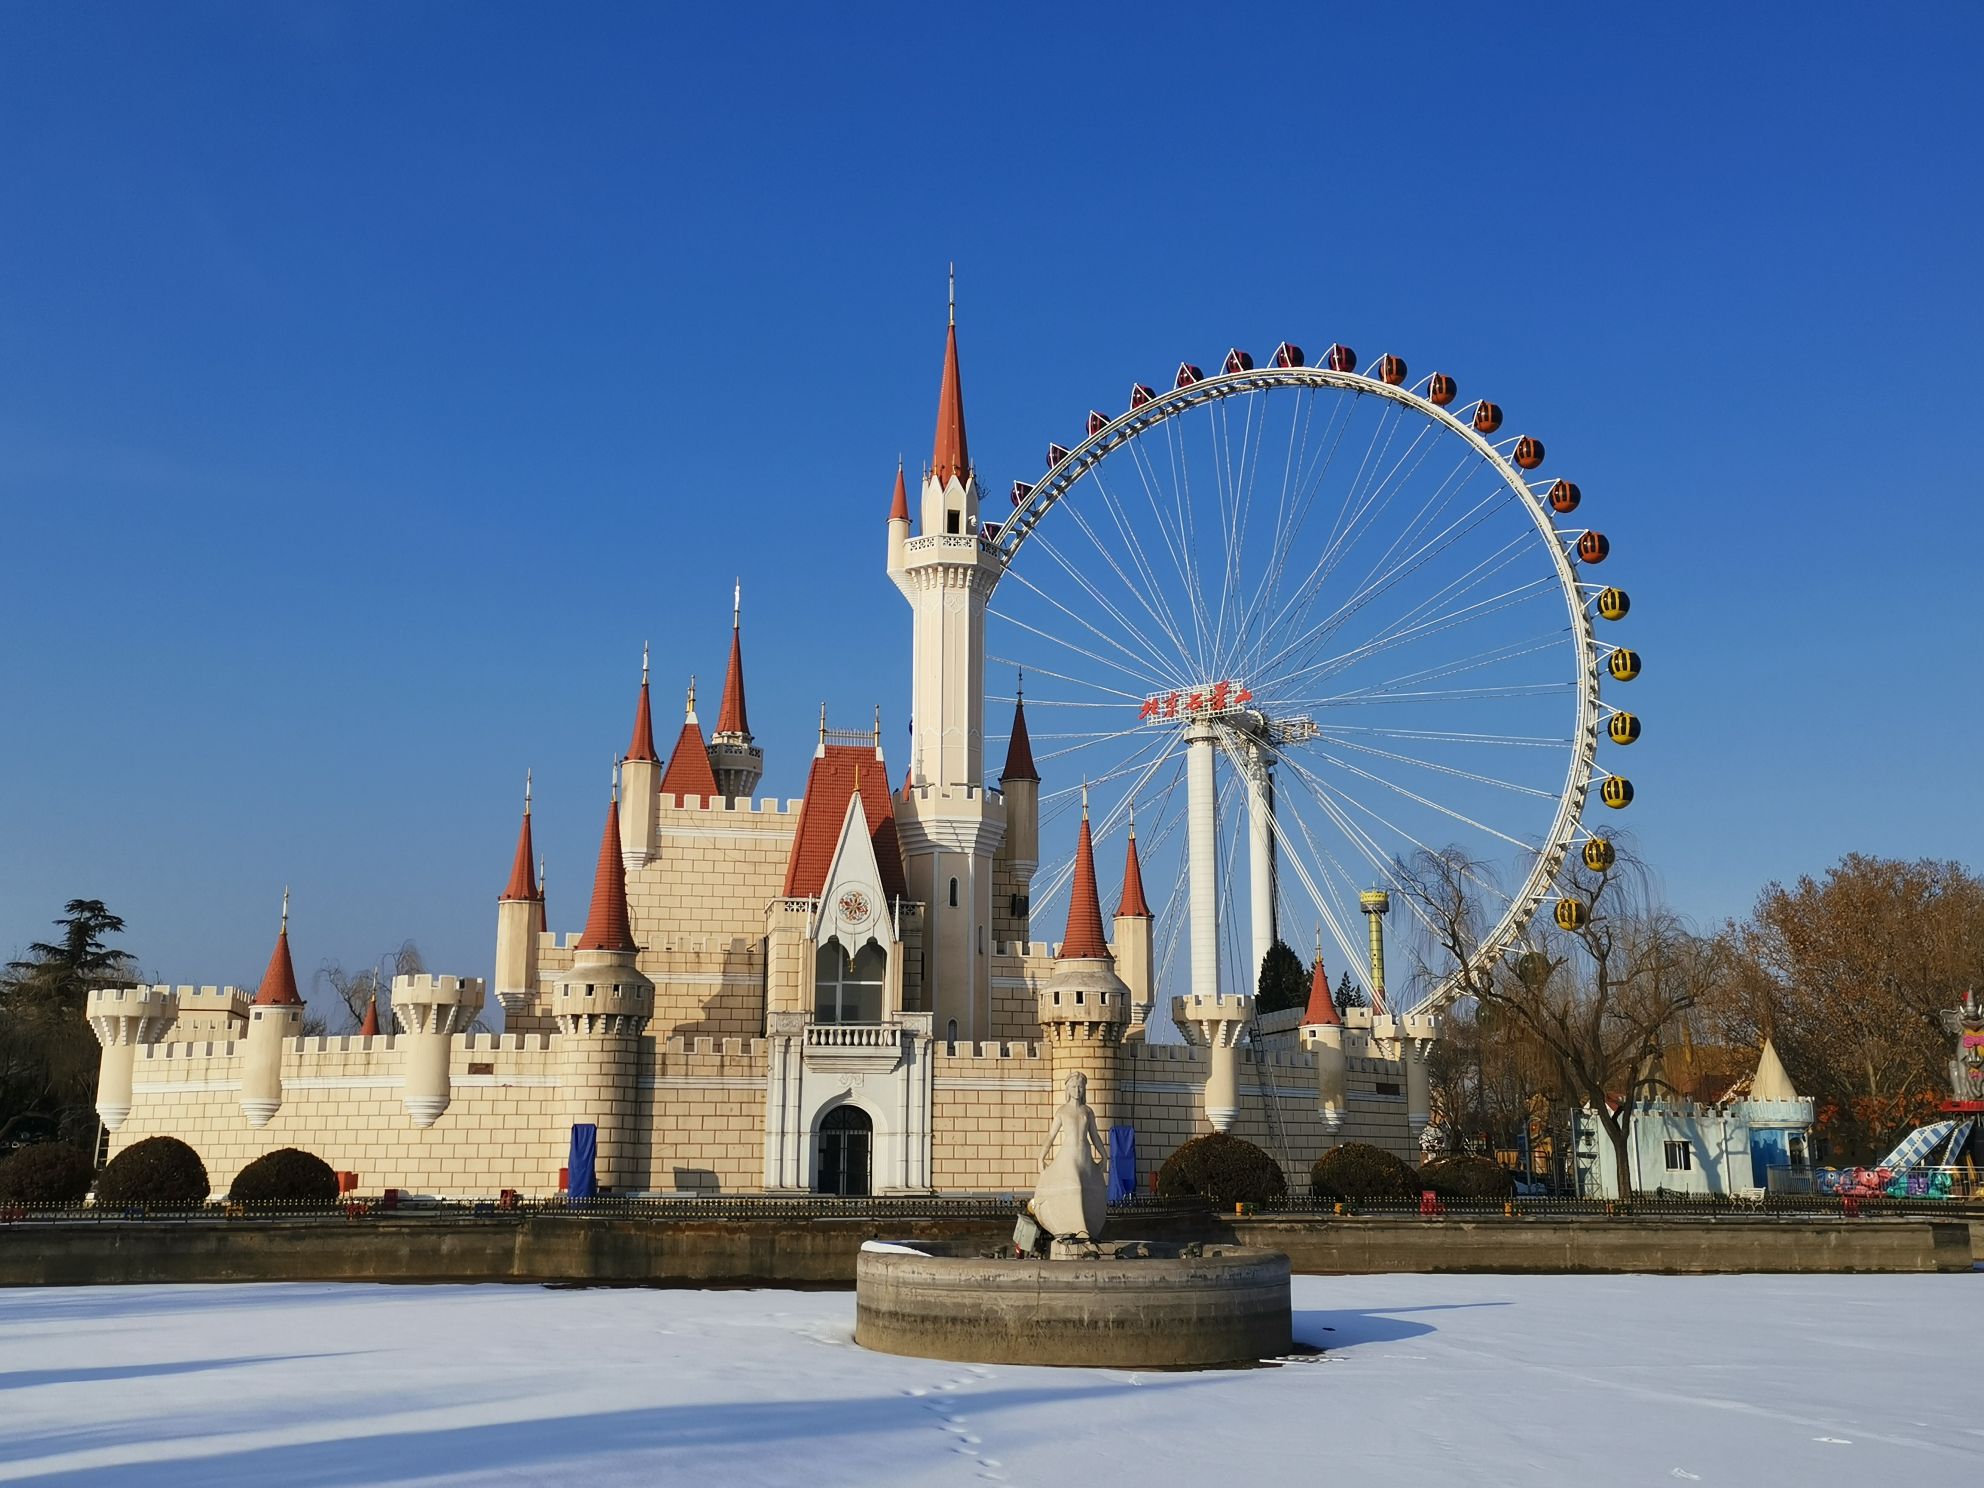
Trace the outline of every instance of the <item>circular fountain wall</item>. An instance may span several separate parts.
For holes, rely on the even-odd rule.
[[[857,1343],[879,1351],[968,1362],[1153,1368],[1236,1364],[1285,1355],[1292,1347],[1288,1257],[1279,1253],[1236,1246],[1185,1246],[1131,1242],[1100,1245],[1093,1257],[1048,1260],[957,1256],[888,1243],[866,1245],[857,1258]]]

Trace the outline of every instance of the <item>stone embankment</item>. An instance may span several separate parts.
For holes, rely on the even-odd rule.
[[[960,1253],[992,1252],[1010,1241],[1011,1221],[1003,1217],[746,1216],[575,1216],[538,1211],[519,1215],[333,1219],[82,1220],[0,1223],[0,1285],[262,1281],[495,1281],[621,1284],[844,1286],[853,1283],[860,1244],[876,1237],[940,1243]],[[1236,1244],[1285,1253],[1297,1274],[1396,1272],[1967,1272],[1973,1265],[1971,1226],[1965,1219],[1764,1217],[1696,1219],[1562,1217],[1467,1218],[1228,1216],[1175,1210],[1127,1216],[1121,1234],[1164,1241]]]

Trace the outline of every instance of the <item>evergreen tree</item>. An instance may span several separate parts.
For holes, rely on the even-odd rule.
[[[1333,1001],[1339,1015],[1351,1008],[1368,1006],[1368,1000],[1361,987],[1352,982],[1346,970],[1341,976],[1333,996]]]
[[[1308,975],[1300,958],[1278,938],[1263,957],[1257,982],[1256,1013],[1261,1014],[1306,1006]]]
[[[123,932],[124,922],[97,899],[70,900],[55,923],[63,930],[59,941],[32,943],[25,958],[9,963],[0,979],[0,1127],[14,1116],[31,1113],[58,1119],[65,1134],[86,1139],[93,1131],[93,1105],[100,1047],[85,1018],[87,995],[93,989],[136,979],[131,957],[106,945],[106,938]]]

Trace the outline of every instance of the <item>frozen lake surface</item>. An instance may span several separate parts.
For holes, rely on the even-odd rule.
[[[164,1488],[414,1484],[737,1485],[1037,1484],[1052,1488],[1290,1483],[1601,1485],[1984,1484],[1984,1423],[1973,1394],[1984,1319],[1984,1275],[1871,1277],[1529,1277],[1405,1275],[1295,1278],[1296,1338],[1328,1350],[1320,1359],[1248,1371],[1170,1373],[965,1366],[871,1354],[852,1344],[852,1293],[299,1285],[0,1290],[0,1481]]]

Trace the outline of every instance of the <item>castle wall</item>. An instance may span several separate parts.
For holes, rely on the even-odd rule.
[[[417,1128],[403,1106],[406,1039],[398,1036],[293,1039],[286,1042],[282,1058],[283,1103],[263,1128],[249,1127],[240,1106],[245,1043],[163,1044],[140,1050],[134,1073],[132,1113],[112,1138],[111,1154],[154,1134],[175,1136],[194,1146],[206,1164],[215,1195],[223,1195],[242,1166],[267,1152],[293,1146],[315,1153],[337,1170],[358,1172],[363,1193],[398,1187],[418,1193],[492,1194],[507,1186],[527,1192],[554,1191],[567,1142],[559,1129],[553,1055],[541,1036],[473,1035],[454,1039],[450,1055],[451,1106],[431,1127]]]
[[[649,1105],[648,1188],[664,1192],[723,1193],[756,1192],[763,1188],[765,1099],[768,1063],[766,1040],[672,1039],[653,1045],[652,1073],[642,1076],[643,1094]]]
[[[1039,1177],[1039,1149],[1057,1102],[1048,1055],[1038,1044],[997,1042],[948,1046],[941,1039],[933,1046],[932,1183],[938,1191],[1030,1192]]]
[[[570,1145],[559,1044],[539,1035],[471,1035],[454,1039],[450,1053],[451,1102],[431,1127],[417,1128],[403,1106],[407,1039],[398,1036],[290,1039],[283,1050],[283,1104],[264,1127],[250,1127],[240,1108],[245,1043],[162,1044],[137,1050],[131,1114],[111,1139],[111,1155],[148,1136],[171,1135],[192,1144],[206,1163],[215,1196],[223,1196],[242,1166],[267,1152],[292,1145],[319,1155],[335,1170],[357,1172],[364,1195],[395,1188],[418,1194],[482,1197],[510,1187],[527,1194],[553,1194]],[[733,1193],[762,1187],[765,1056],[763,1040],[643,1040],[635,1051],[633,1088],[622,1096],[634,1117],[627,1188]]]

